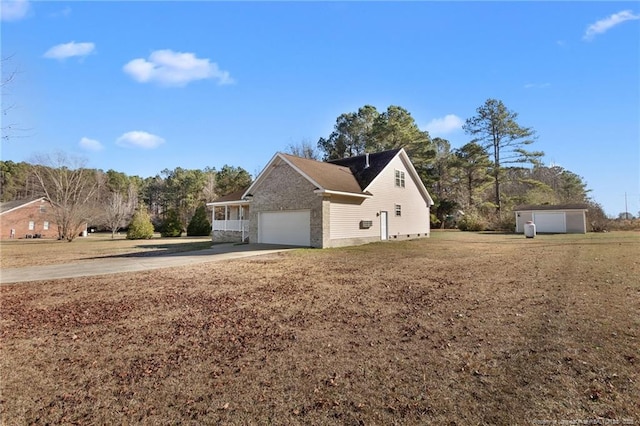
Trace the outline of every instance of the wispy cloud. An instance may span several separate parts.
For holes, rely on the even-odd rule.
[[[152,149],[156,148],[165,142],[163,138],[144,131],[130,131],[122,135],[116,140],[116,144],[123,147],[133,148]]]
[[[71,57],[78,56],[82,57],[91,54],[95,49],[94,43],[87,42],[79,43],[73,41],[68,43],[56,45],[49,49],[43,56],[47,58],[56,59],[62,60]]]
[[[30,5],[29,1],[25,0],[2,0],[0,3],[0,21],[15,21],[20,20],[27,17],[28,13],[30,9]]]
[[[151,53],[148,59],[138,58],[131,61],[124,65],[123,70],[135,80],[142,83],[156,82],[164,86],[185,87],[189,82],[206,79],[215,79],[219,85],[235,83],[228,71],[221,70],[216,63],[212,63],[209,59],[199,59],[192,53],[175,52],[171,50],[158,50]]]
[[[586,41],[591,41],[596,35],[605,33],[612,28],[626,21],[635,20],[640,19],[640,15],[635,14],[630,10],[626,10],[613,14],[606,18],[600,20],[588,26],[582,39]]]
[[[79,143],[79,146],[84,149],[90,151],[100,151],[104,149],[104,147],[99,141],[85,137],[82,137]]]
[[[430,121],[425,127],[428,132],[435,135],[441,135],[451,133],[460,129],[461,129],[464,122],[461,118],[454,114],[449,114],[442,118],[436,118]]]
[[[526,89],[539,88],[546,88],[551,86],[551,84],[549,83],[528,83],[524,85],[525,90]]]
[[[66,18],[70,16],[72,11],[70,7],[66,5],[66,7],[58,11],[54,12],[49,15],[52,18]]]

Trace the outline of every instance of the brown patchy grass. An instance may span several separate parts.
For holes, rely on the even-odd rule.
[[[532,240],[515,235],[435,233],[431,239],[377,244],[342,249],[304,250],[240,260],[136,273],[1,286],[2,317],[0,321],[1,379],[0,416],[5,424],[215,424],[541,424],[543,420],[582,421],[601,419],[636,425],[640,422],[640,240],[637,232],[601,234],[539,236]]]
[[[211,247],[211,237],[195,237],[161,238],[157,234],[154,238],[147,240],[127,240],[124,235],[118,235],[112,239],[110,234],[100,233],[91,234],[87,237],[79,237],[72,242],[50,239],[8,240],[0,240],[1,268],[13,268],[67,263],[71,263],[80,260],[134,253],[149,254],[182,252],[207,248]]]

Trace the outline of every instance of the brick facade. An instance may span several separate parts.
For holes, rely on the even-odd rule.
[[[323,198],[313,192],[316,188],[306,179],[290,166],[282,161],[278,161],[273,165],[273,169],[269,173],[268,179],[264,180],[254,192],[250,208],[249,241],[258,242],[258,234],[259,212],[294,210],[310,210],[310,243],[312,247],[322,248],[325,236],[323,230]]]
[[[58,238],[58,228],[56,224],[51,205],[43,199],[37,199],[2,213],[0,216],[0,226],[1,230],[0,239],[8,239],[12,238],[12,230],[14,231],[13,238],[31,238],[37,236],[43,238]]]

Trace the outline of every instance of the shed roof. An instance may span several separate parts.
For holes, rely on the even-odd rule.
[[[521,205],[517,206],[512,210],[517,211],[529,211],[552,210],[588,210],[588,204],[577,203],[575,204],[569,204],[547,205]]]

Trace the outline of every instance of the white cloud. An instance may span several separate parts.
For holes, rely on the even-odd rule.
[[[93,151],[100,151],[104,149],[103,145],[98,141],[90,138],[82,137],[79,143],[80,147],[81,147],[86,150]]]
[[[85,56],[93,52],[95,48],[94,43],[87,42],[79,43],[73,41],[68,43],[56,45],[49,49],[44,55],[44,57],[54,59],[60,59],[60,60],[76,56]]]
[[[449,114],[442,118],[437,118],[430,121],[425,127],[428,132],[435,135],[439,135],[451,133],[460,129],[461,129],[464,122],[461,118],[453,114]]]
[[[588,27],[583,37],[583,40],[590,41],[598,34],[602,34],[614,27],[626,21],[640,19],[640,15],[636,15],[630,10],[625,10],[620,12],[619,12],[598,21]]]
[[[25,0],[2,0],[0,3],[0,20],[5,21],[16,21],[22,19],[26,17],[30,9],[30,5],[29,1]]]
[[[120,146],[125,147],[149,149],[153,149],[164,143],[166,141],[164,139],[156,135],[151,134],[147,132],[141,131],[130,131],[122,135],[116,140],[116,144]]]
[[[551,84],[549,83],[528,83],[524,85],[525,90],[526,89],[537,88],[546,88],[551,86]]]
[[[228,71],[220,70],[216,63],[211,63],[209,59],[199,59],[192,53],[175,52],[171,50],[158,50],[151,53],[148,60],[141,58],[134,59],[124,65],[123,70],[135,80],[142,83],[155,82],[165,86],[182,87],[193,81],[205,79],[214,79],[221,85],[235,83]]]

